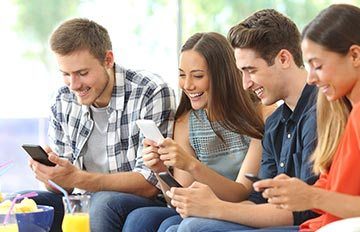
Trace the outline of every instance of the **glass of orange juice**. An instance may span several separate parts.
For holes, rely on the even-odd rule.
[[[90,196],[88,195],[70,195],[69,198],[70,206],[70,210],[67,201],[65,197],[63,197],[63,201],[65,210],[65,213],[62,225],[62,228],[63,232],[75,232],[73,231],[82,232],[90,232],[89,208],[90,202]]]
[[[6,224],[3,224],[4,218],[7,216],[2,214],[1,216],[0,214],[0,232],[17,232],[19,231],[18,228],[17,220],[15,214],[11,214],[9,218],[8,219]]]

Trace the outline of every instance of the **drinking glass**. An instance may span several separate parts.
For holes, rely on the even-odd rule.
[[[68,195],[69,202],[69,204],[66,198],[67,197],[63,197],[63,202],[65,211],[64,220],[63,218],[62,228],[63,232],[90,232],[89,208],[90,202],[90,196],[88,195],[70,195],[69,197]]]
[[[0,232],[18,232],[18,226],[16,216],[15,214],[11,214],[9,218],[8,219],[6,224],[3,224],[4,220],[6,216],[6,214],[1,214],[0,217]]]

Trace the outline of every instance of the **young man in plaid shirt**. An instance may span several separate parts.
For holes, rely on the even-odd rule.
[[[46,148],[50,161],[56,164],[55,168],[47,166],[30,159],[30,165],[38,179],[44,183],[51,192],[41,192],[36,199],[37,203],[55,206],[55,220],[51,231],[61,231],[61,223],[63,215],[62,196],[52,189],[46,182],[50,179],[70,192],[75,188],[81,189],[92,193],[90,213],[91,231],[121,231],[122,225],[128,213],[135,208],[162,204],[156,197],[158,191],[156,187],[157,181],[153,173],[145,167],[141,159],[142,143],[142,137],[135,123],[136,119],[150,119],[154,120],[165,137],[171,137],[174,119],[175,103],[175,97],[173,92],[163,81],[159,76],[143,71],[138,72],[122,68],[114,63],[114,56],[110,39],[106,29],[94,22],[86,19],[73,19],[65,22],[54,31],[50,40],[51,48],[55,55],[66,86],[61,87],[51,108],[49,131],[51,146]]]

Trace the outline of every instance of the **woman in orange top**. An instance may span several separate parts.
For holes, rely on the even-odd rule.
[[[256,190],[265,189],[263,196],[268,198],[269,202],[279,207],[293,211],[301,211],[309,209],[314,209],[322,215],[317,218],[309,220],[300,226],[300,231],[314,231],[327,224],[340,219],[360,216],[360,80],[360,8],[351,5],[341,4],[331,6],[324,10],[304,29],[302,47],[305,58],[309,64],[310,70],[307,83],[319,86],[319,94],[317,106],[318,144],[313,156],[314,166],[314,171],[321,174],[319,180],[312,186],[308,185],[297,178],[291,178],[285,175],[280,175],[275,178],[256,182],[254,186]]]

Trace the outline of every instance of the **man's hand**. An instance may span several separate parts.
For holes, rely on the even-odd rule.
[[[257,182],[253,184],[255,190],[258,190],[266,188],[263,193],[263,197],[268,199],[268,202],[275,205],[280,208],[292,211],[302,211],[307,210],[313,208],[313,199],[315,195],[313,192],[313,187],[307,184],[301,180],[297,178],[291,178],[285,174],[281,174],[272,179],[268,179]]]
[[[49,147],[46,147],[45,150],[47,152],[49,160],[57,165],[53,167],[44,165],[34,160],[30,159],[29,164],[31,168],[34,172],[37,179],[42,182],[49,188],[48,181],[49,179],[53,181],[62,187],[67,189],[71,189],[75,187],[75,181],[77,180],[77,176],[82,171],[76,167],[67,160],[68,159],[61,158],[53,152],[51,150]]]

